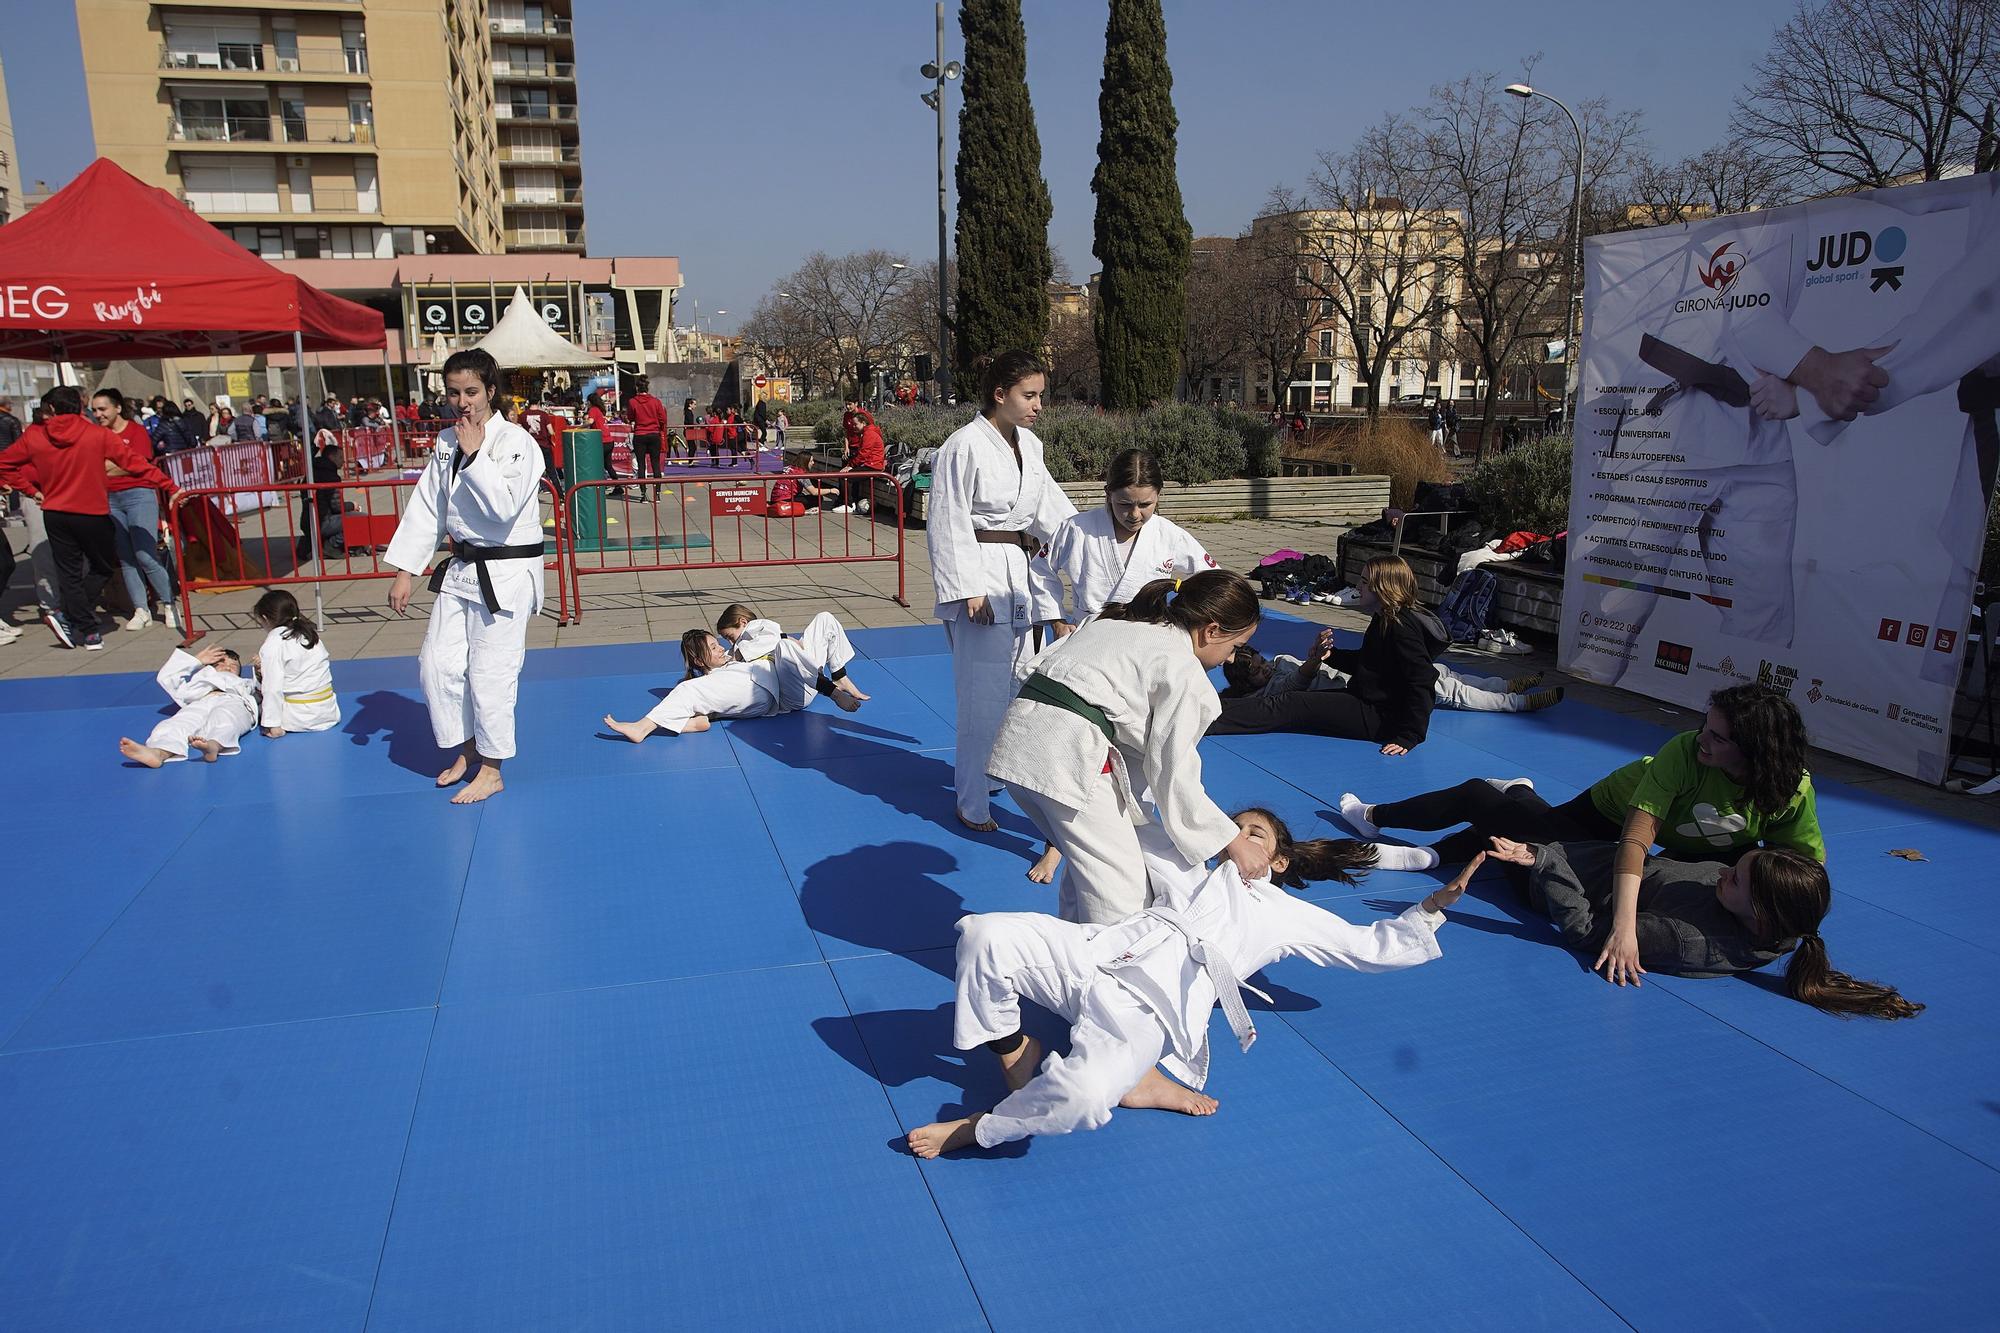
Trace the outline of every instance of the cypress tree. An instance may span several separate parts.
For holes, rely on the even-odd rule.
[[[1041,150],[1026,80],[1026,42],[1019,0],[964,0],[959,15],[965,50],[965,80],[955,175],[958,205],[956,224],[957,294],[954,360],[960,397],[974,397],[970,365],[979,356],[1017,347],[1042,355],[1047,340],[1048,316],[1047,284],[1053,271],[1047,236],[1052,207],[1041,167]]]
[[[1096,196],[1095,253],[1102,270],[1095,320],[1104,407],[1136,409],[1172,397],[1178,375],[1192,237],[1177,180],[1176,145],[1177,127],[1161,0],[1111,0],[1101,87],[1099,160],[1091,185]]]

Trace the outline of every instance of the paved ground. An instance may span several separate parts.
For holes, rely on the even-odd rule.
[[[832,610],[853,628],[930,623],[930,576],[923,531],[910,531],[906,548],[908,608],[896,603],[897,569],[892,563],[703,569],[699,562],[741,554],[750,558],[815,552],[815,538],[832,550],[894,552],[894,525],[860,517],[828,517],[775,526],[767,549],[762,522],[717,520],[711,546],[693,549],[684,571],[596,573],[581,579],[581,622],[559,626],[552,612],[530,628],[529,648],[659,641],[663,668],[680,669],[671,645],[688,629],[711,626],[726,604],[741,600],[785,624],[798,624],[819,610]],[[33,620],[26,559],[0,603],[7,621],[25,628],[20,641],[0,647],[0,678],[154,670],[175,641],[164,628],[108,634],[103,652],[64,650]],[[423,637],[429,594],[420,591],[408,617],[398,619],[386,606],[387,580],[330,585],[324,598],[326,638],[335,659],[415,655]],[[1193,529],[1225,568],[1250,569],[1268,552],[1282,548],[1331,554],[1341,527],[1308,521],[1240,520],[1197,524]],[[2000,800],[1954,795],[1840,756],[1814,752],[1814,772],[1963,821],[2000,828]],[[1593,705],[1669,725],[1696,725],[1695,714],[1635,695],[1569,679],[1554,668],[1553,645],[1541,645],[1532,656],[1501,658],[1455,653],[1451,657],[1489,675],[1538,670]],[[261,589],[196,596],[196,616],[210,633],[247,650],[258,637],[249,612]],[[611,507],[626,531],[679,531],[680,521],[669,505],[655,521],[649,509]],[[1359,630],[1365,621],[1353,612],[1311,604],[1284,608],[1311,621]],[[24,540],[18,524],[6,530],[18,552]],[[706,506],[688,506],[690,526],[707,526],[693,516]],[[310,614],[310,588],[297,589]]]

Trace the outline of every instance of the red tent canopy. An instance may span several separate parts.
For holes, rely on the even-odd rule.
[[[251,254],[163,189],[146,185],[101,157],[63,189],[22,218],[0,228],[0,357],[89,361],[144,359],[191,354],[291,353],[298,333],[307,351],[384,347],[384,320],[373,309],[326,294]]]

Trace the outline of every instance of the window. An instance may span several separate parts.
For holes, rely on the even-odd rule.
[[[175,21],[165,32],[168,61],[171,67],[182,69],[259,70],[263,69],[263,51],[260,32],[254,20],[247,22],[227,16],[191,16],[190,20]]]
[[[183,188],[191,207],[201,214],[217,213],[278,212],[277,164],[269,158],[221,158],[185,163],[182,172]]]
[[[1333,299],[1323,298],[1319,303],[1319,314],[1321,318],[1332,318],[1335,312]]]
[[[267,142],[273,139],[269,103],[261,92],[254,96],[245,96],[238,90],[220,93],[191,90],[177,95],[174,105],[176,138],[186,141],[221,142]]]
[[[1319,348],[1319,356],[1329,358],[1334,355],[1334,332],[1330,330],[1321,330],[1318,336]]]

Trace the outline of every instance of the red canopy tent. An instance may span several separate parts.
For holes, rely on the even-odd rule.
[[[105,361],[195,355],[255,354],[387,347],[383,318],[373,309],[329,295],[255,257],[163,189],[146,185],[101,157],[67,186],[19,220],[0,227],[0,356],[79,361]]]

